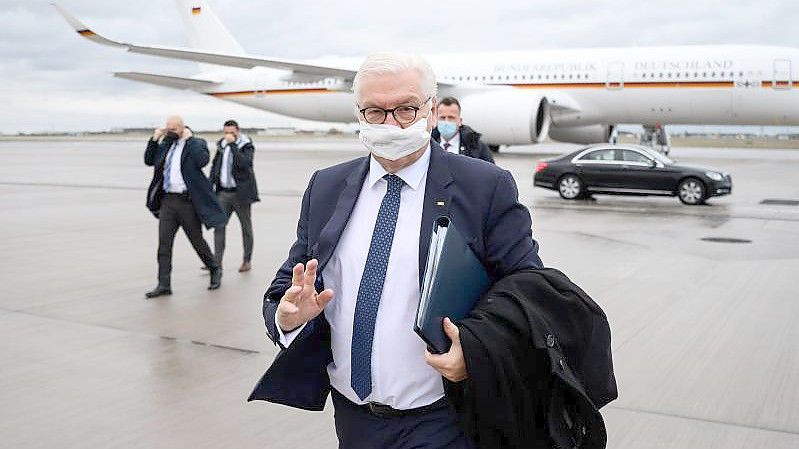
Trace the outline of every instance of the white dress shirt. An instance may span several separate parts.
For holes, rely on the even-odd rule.
[[[223,188],[232,188],[236,187],[236,183],[232,173],[233,156],[231,152],[230,145],[226,144],[223,152],[220,176],[220,183]],[[242,144],[248,142],[249,138],[245,141],[240,134],[236,141],[236,144],[240,149]]]
[[[171,150],[166,155],[171,159],[169,177],[169,186],[166,185],[166,173],[164,173],[165,177],[164,182],[165,183],[164,187],[167,192],[174,193],[181,193],[186,192],[187,188],[183,178],[181,168],[182,154],[186,140],[184,139],[178,139],[173,145]],[[166,172],[166,162],[164,165],[164,169]]]
[[[426,180],[430,157],[429,145],[422,157],[413,164],[395,173],[406,183],[402,188],[399,213],[375,325],[372,356],[372,391],[362,402],[351,387],[351,350],[354,316],[360,282],[364,269],[379,208],[387,189],[387,181],[381,178],[388,173],[374,158],[370,158],[369,173],[365,180],[354,208],[337,246],[322,273],[325,287],[334,290],[334,297],[323,311],[331,328],[331,341],[333,360],[327,367],[332,386],[354,403],[378,402],[399,409],[415,408],[433,403],[444,395],[442,376],[425,362],[425,343],[412,331],[420,296],[419,273],[419,239]],[[301,331],[301,327],[285,336],[278,326],[281,344],[286,348]]]
[[[441,136],[441,143],[442,149],[448,143],[450,146],[446,148],[447,152],[458,154],[460,153],[460,134],[459,129],[449,141],[445,140],[443,136]]]

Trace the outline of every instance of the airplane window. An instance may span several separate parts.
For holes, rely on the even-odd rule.
[[[643,73],[642,76],[642,78],[646,78],[647,74],[645,73]]]
[[[551,77],[549,75],[548,73],[545,77],[547,80]]]
[[[526,75],[522,75],[522,79],[525,80],[526,80]]]
[[[590,152],[581,157],[580,160],[597,161],[611,161],[615,160],[615,149],[603,149]]]
[[[670,78],[671,78],[672,74],[671,73],[667,73],[667,77]]]
[[[537,80],[538,78],[540,80],[542,77],[539,73],[537,76]]]
[[[659,73],[658,76],[660,78],[664,77],[663,76],[663,73]]]
[[[707,73],[706,72],[702,72],[702,77],[707,77]]]
[[[693,76],[694,78],[698,77],[698,72],[694,72]]]
[[[635,151],[625,149],[623,152],[623,160],[627,162],[638,162],[650,164],[653,161],[645,156]]]

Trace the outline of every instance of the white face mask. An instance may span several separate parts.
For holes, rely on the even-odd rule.
[[[431,135],[427,127],[428,118],[424,118],[404,129],[397,126],[386,124],[369,124],[364,122],[360,123],[359,137],[363,144],[373,155],[394,161],[410,154],[418,150],[429,142]]]

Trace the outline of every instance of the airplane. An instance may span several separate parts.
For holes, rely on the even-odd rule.
[[[665,132],[664,124],[697,125],[799,125],[799,86],[796,81],[799,68],[799,48],[752,45],[721,45],[570,49],[485,53],[425,55],[437,75],[440,96],[455,96],[461,101],[464,121],[482,134],[482,139],[496,151],[500,145],[533,144],[547,139],[584,144],[608,141],[618,123],[643,125],[646,134]],[[248,55],[214,13],[206,0],[175,0],[188,32],[190,48],[139,45],[117,41],[101,36],[57,4],[52,4],[79,35],[96,43],[116,47],[132,52],[199,63],[201,72],[190,77],[138,72],[115,72],[116,77],[195,92],[279,114],[309,120],[350,123],[356,121],[352,80],[363,58],[331,58],[299,61]]]

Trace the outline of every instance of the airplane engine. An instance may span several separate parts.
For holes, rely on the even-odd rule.
[[[595,143],[608,142],[610,136],[614,129],[614,125],[600,124],[593,125],[566,127],[562,127],[552,126],[549,131],[549,135],[551,139],[563,142],[583,144],[590,144]]]
[[[546,138],[551,121],[549,103],[545,97],[538,94],[522,92],[514,90],[477,93],[461,96],[463,122],[482,134],[482,140],[489,145],[538,143]]]

